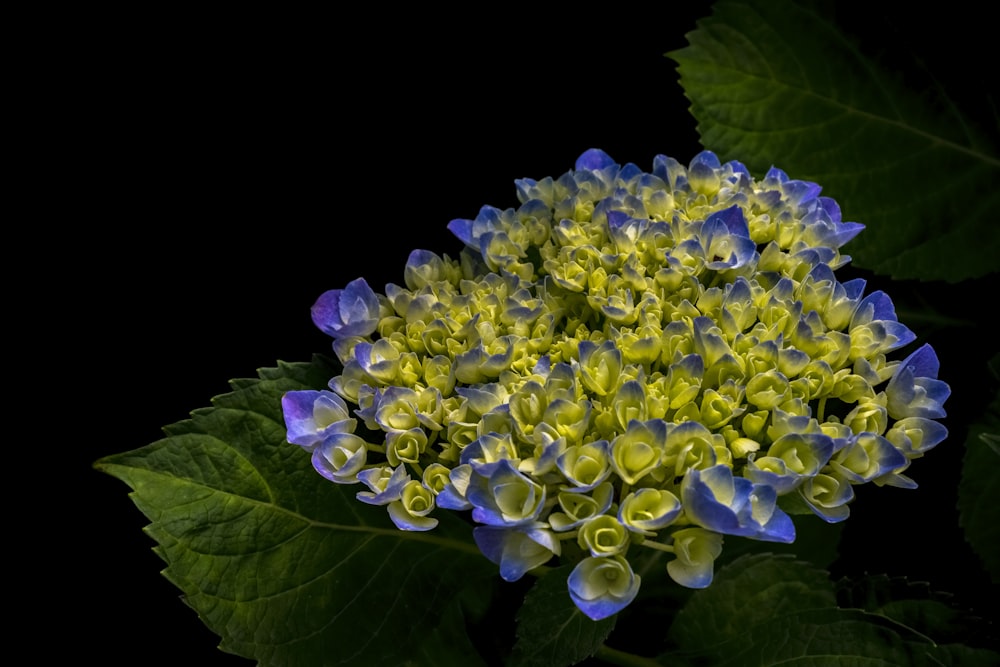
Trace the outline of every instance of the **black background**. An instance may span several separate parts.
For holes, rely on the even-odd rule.
[[[48,196],[65,215],[52,274],[61,277],[57,288],[41,288],[54,371],[47,376],[72,405],[72,424],[59,441],[34,435],[59,451],[59,473],[69,472],[71,497],[61,499],[45,529],[67,554],[52,588],[75,639],[50,647],[107,664],[250,664],[216,650],[217,641],[166,579],[125,484],[90,468],[101,457],[142,446],[161,438],[161,429],[228,390],[229,378],[248,377],[277,360],[302,361],[330,346],[310,321],[309,308],[320,293],[363,275],[375,286],[400,281],[406,257],[416,247],[454,254],[460,247],[444,227],[453,218],[474,218],[481,205],[516,206],[513,179],[561,175],[586,148],[601,147],[616,159],[648,169],[657,153],[687,162],[701,147],[671,60],[662,54],[685,45],[684,36],[708,10],[708,3],[663,3],[657,9],[576,8],[557,18],[519,7],[475,15],[370,8],[363,17],[334,13],[199,13],[131,16],[86,17],[97,25],[60,63],[52,182],[66,184]],[[921,579],[979,606],[992,604],[985,576],[955,527],[954,493],[965,422],[974,415],[982,386],[962,382],[963,374],[977,373],[996,340],[979,340],[975,359],[955,335],[940,331],[935,342],[954,395],[949,403],[951,439],[911,469],[920,490],[864,489],[844,533],[859,557],[836,564],[835,574],[882,572]],[[953,16],[916,16],[890,4],[879,10],[838,10],[865,47],[902,68],[915,53],[961,103],[978,103],[995,88],[988,74],[986,28]],[[976,310],[980,295],[956,294],[954,286],[921,286],[923,294]],[[976,286],[996,289],[992,278]]]

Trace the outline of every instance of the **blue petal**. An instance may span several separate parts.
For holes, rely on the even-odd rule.
[[[867,284],[865,279],[857,278],[841,283],[849,300],[855,300],[861,297]]]
[[[742,208],[738,205],[734,205],[726,209],[713,213],[706,219],[706,223],[711,222],[718,221],[722,222],[731,234],[737,235],[746,238],[750,236],[748,224],[745,218]]]
[[[742,163],[736,160],[731,160],[727,162],[722,166],[729,166],[733,173],[741,175],[748,179],[752,178],[750,173],[747,167]]]
[[[689,167],[689,171],[702,170],[715,170],[721,168],[721,162],[714,152],[707,150],[703,150],[693,157]]]
[[[743,477],[733,477],[731,468],[724,463],[702,470],[692,469],[687,472],[681,486],[682,502],[687,516],[697,525],[719,533],[743,536],[765,541],[786,542],[794,541],[794,527],[788,515],[774,505],[777,495],[775,489],[767,485],[755,484]],[[755,516],[762,509],[771,515],[762,525]],[[720,500],[720,495],[727,495],[731,487],[732,497],[728,504]]]
[[[537,535],[516,529],[485,526],[478,526],[473,531],[473,537],[481,552],[490,560],[499,565],[500,576],[506,581],[511,582],[519,580],[526,573],[550,560],[555,553],[544,540],[535,539]]]
[[[627,607],[637,595],[641,580],[639,576],[634,573],[626,560],[619,556],[604,558],[588,557],[578,563],[568,578],[567,583],[571,599],[584,614],[596,621],[609,617]],[[595,596],[588,580],[595,568],[617,568],[621,574],[629,578],[627,587],[620,596],[607,591]]]
[[[827,235],[825,241],[835,248],[839,248],[851,240],[866,228],[864,224],[853,222],[848,222],[837,225],[836,231]]]
[[[685,167],[678,161],[671,157],[662,155],[658,155],[654,157],[653,166],[653,174],[665,182],[673,189],[682,189],[687,183],[687,172]]]
[[[854,320],[860,324],[864,324],[874,321],[898,321],[891,298],[884,292],[880,290],[871,293],[860,302],[856,310]]]
[[[782,184],[787,182],[789,179],[786,173],[782,170],[773,166],[772,166],[765,175],[765,180],[775,181]]]
[[[794,524],[791,519],[784,511],[779,508],[775,508],[770,520],[757,532],[751,536],[758,540],[783,543],[790,543],[794,542],[796,535]]]
[[[452,469],[449,475],[449,480],[444,489],[435,497],[435,504],[439,507],[454,510],[465,510],[472,509],[473,505],[466,499],[465,494],[473,473],[471,465],[459,465]]]
[[[300,390],[286,392],[281,399],[282,411],[286,428],[286,437],[289,443],[299,445],[307,449],[313,448],[333,433],[342,432],[349,433],[354,431],[356,420],[351,417],[346,404],[340,396],[325,390]],[[323,416],[323,421],[317,421],[317,416]]]
[[[950,386],[945,382],[935,379],[939,369],[938,357],[929,344],[925,344],[904,360],[897,369],[886,388],[890,416],[899,419],[906,417],[919,417],[931,419],[946,417],[943,405],[951,393]]]
[[[687,567],[681,564],[676,559],[667,563],[668,572],[673,580],[677,583],[687,588],[696,589],[701,589],[706,588],[711,584],[714,574],[714,563],[706,567]]]
[[[439,524],[437,518],[415,516],[408,513],[401,502],[397,501],[390,504],[387,509],[391,519],[398,529],[406,531],[411,531],[422,532],[431,530]]]
[[[466,219],[455,219],[448,223],[447,228],[451,232],[468,246],[476,247],[472,237],[472,229],[473,221]]]
[[[360,501],[372,505],[386,505],[399,499],[406,483],[411,480],[405,466],[401,465],[394,469],[384,490],[380,492],[375,482],[381,477],[381,470],[377,468],[371,468],[363,470],[357,474],[357,479],[365,483],[372,490],[368,492],[358,492],[355,497]]]
[[[940,366],[936,353],[930,344],[924,344],[901,362],[900,366],[909,369],[915,377],[933,378],[937,378]]]
[[[627,182],[638,177],[641,177],[644,173],[642,169],[633,163],[628,163],[619,170],[618,178],[623,182]],[[613,161],[610,165],[614,165]]]
[[[330,290],[322,294],[311,308],[311,315],[314,323],[320,330],[334,338],[352,336],[367,336],[376,330],[379,319],[379,303],[375,293],[362,277],[351,282],[343,289]]]
[[[345,433],[335,433],[314,449],[311,458],[314,469],[323,477],[333,482],[341,484],[354,484],[359,481],[355,475],[361,471],[366,461],[367,451],[364,440],[353,434]],[[343,446],[342,454],[351,453],[341,467],[337,467],[333,457],[338,446]]]
[[[681,490],[682,502],[686,514],[697,525],[720,533],[731,534],[740,531],[739,521],[733,509],[719,502],[706,480],[702,479],[703,475],[714,481],[720,481],[724,484],[732,483],[732,471],[724,463],[702,471],[695,469],[688,470],[682,482]],[[723,479],[728,471],[729,480]]]
[[[462,511],[472,509],[473,505],[460,495],[454,487],[447,486],[436,496],[435,501],[437,506],[445,509]]]
[[[827,214],[833,222],[841,222],[842,218],[841,209],[839,205],[832,197],[821,196],[817,198],[817,200],[821,207]]]
[[[575,170],[600,170],[612,166],[616,164],[612,158],[606,153],[599,149],[587,149],[577,160],[575,164]]]
[[[510,459],[502,459],[493,463],[477,466],[473,464],[474,473],[471,478],[465,497],[473,504],[472,517],[474,521],[492,526],[521,526],[535,523],[544,505],[545,489],[518,471]],[[537,497],[530,513],[519,518],[508,518],[497,503],[495,494],[499,488],[510,484],[529,485],[535,492]]]
[[[785,180],[782,189],[790,202],[801,206],[809,203],[815,200],[821,190],[821,186],[813,182],[798,180]]]

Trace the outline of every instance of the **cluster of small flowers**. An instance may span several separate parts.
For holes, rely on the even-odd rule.
[[[457,260],[420,249],[411,254],[403,272],[405,287],[389,283],[379,295],[362,278],[321,295],[311,311],[315,324],[330,336],[344,372],[330,381],[330,390],[288,392],[282,400],[289,441],[310,451],[316,471],[334,483],[363,485],[358,501],[383,506],[400,530],[421,531],[435,528],[434,509],[471,510],[476,544],[510,582],[559,555],[577,559],[567,587],[574,602],[588,617],[601,620],[632,602],[641,582],[628,557],[645,546],[668,553],[667,572],[679,585],[697,588],[709,585],[725,534],[787,544],[796,538],[789,512],[813,512],[829,522],[845,520],[856,483],[916,486],[902,471],[945,437],[943,404],[951,390],[937,378],[938,358],[927,344],[897,362],[886,356],[914,341],[885,292],[864,293],[864,280],[838,281],[833,272],[851,259],[837,250],[864,228],[841,220],[840,208],[813,183],[791,179],[776,167],[756,181],[742,164],[703,151],[687,166],[658,155],[649,174],[632,164],[620,166],[601,150],[589,150],[560,179],[517,180],[518,209],[482,208],[475,220],[453,220],[448,227],[465,245]],[[355,433],[361,419],[369,434]]]

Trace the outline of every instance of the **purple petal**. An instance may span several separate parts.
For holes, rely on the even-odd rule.
[[[364,279],[360,278],[351,282],[343,289],[330,290],[322,294],[312,306],[311,315],[314,323],[320,330],[334,338],[350,336],[367,336],[376,330],[379,318],[379,305],[377,296]]]

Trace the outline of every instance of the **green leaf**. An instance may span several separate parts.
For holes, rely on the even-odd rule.
[[[743,636],[749,623],[756,623],[764,613],[773,617],[799,611],[836,606],[834,588],[825,571],[787,555],[757,554],[743,556],[719,570],[710,586],[695,593],[679,613],[670,631],[671,639],[686,650],[704,650],[719,642]]]
[[[1000,495],[1000,392],[996,392],[993,400],[978,422],[970,426],[958,492],[959,521],[968,542],[980,559],[993,582],[1000,583],[1000,505],[995,501]]]
[[[404,662],[404,667],[486,667],[486,663],[478,653],[465,629],[465,615],[459,600],[456,599],[449,603],[438,624],[429,630],[426,637],[412,657]]]
[[[567,579],[573,568],[571,564],[545,572],[529,591],[517,616],[517,639],[510,662],[511,667],[563,667],[575,664],[594,654],[615,627],[617,615],[598,621],[593,621],[582,613],[573,602],[568,593]]]
[[[787,556],[761,554],[742,557],[720,570],[711,586],[694,594],[678,615],[669,635],[677,648],[657,659],[660,664],[729,665],[747,667],[781,664],[810,665],[991,665],[998,656],[994,651],[955,644],[941,645],[920,630],[930,630],[954,633],[953,618],[938,607],[913,600],[911,604],[885,597],[881,588],[840,586],[848,603],[857,603],[876,611],[836,607],[836,590],[824,571]]]
[[[383,508],[364,505],[355,499],[356,487],[331,484],[313,471],[308,453],[286,442],[279,398],[288,390],[325,387],[334,370],[319,357],[310,364],[279,364],[279,368],[260,371],[261,379],[233,381],[234,392],[213,399],[213,407],[194,411],[191,418],[166,428],[167,437],[148,446],[99,460],[94,466],[131,486],[131,499],[151,522],[145,531],[157,542],[156,551],[166,562],[165,576],[183,591],[186,601],[221,639],[220,649],[270,665],[345,665],[398,664],[433,648],[442,664],[458,664],[468,646],[440,641],[437,646],[419,647],[426,637],[444,624],[445,638],[455,631],[456,610],[450,606],[462,588],[496,572],[474,546],[469,525],[453,515],[441,516],[439,528],[427,533],[402,532],[394,527]]]
[[[807,667],[824,667],[868,665],[887,665],[934,666],[948,665],[989,666],[997,655],[989,651],[962,647],[941,647],[928,643],[882,616],[853,609],[824,608],[804,610],[785,615],[766,616],[767,610],[762,610],[767,622],[752,622],[764,620],[761,614],[745,619],[744,635],[703,649],[699,655],[709,660],[695,663],[717,666],[760,667],[783,664]]]
[[[995,212],[1000,206],[1000,167],[995,140],[981,137],[951,103],[903,86],[891,71],[884,69],[807,2],[770,1],[716,2],[712,15],[700,21],[688,38],[688,46],[666,54],[675,61],[704,146],[724,160],[737,159],[760,175],[774,164],[794,178],[815,181],[841,205],[845,218],[866,224],[866,230],[846,248],[857,266],[895,277],[955,282],[995,271],[1000,235],[993,233]]]

